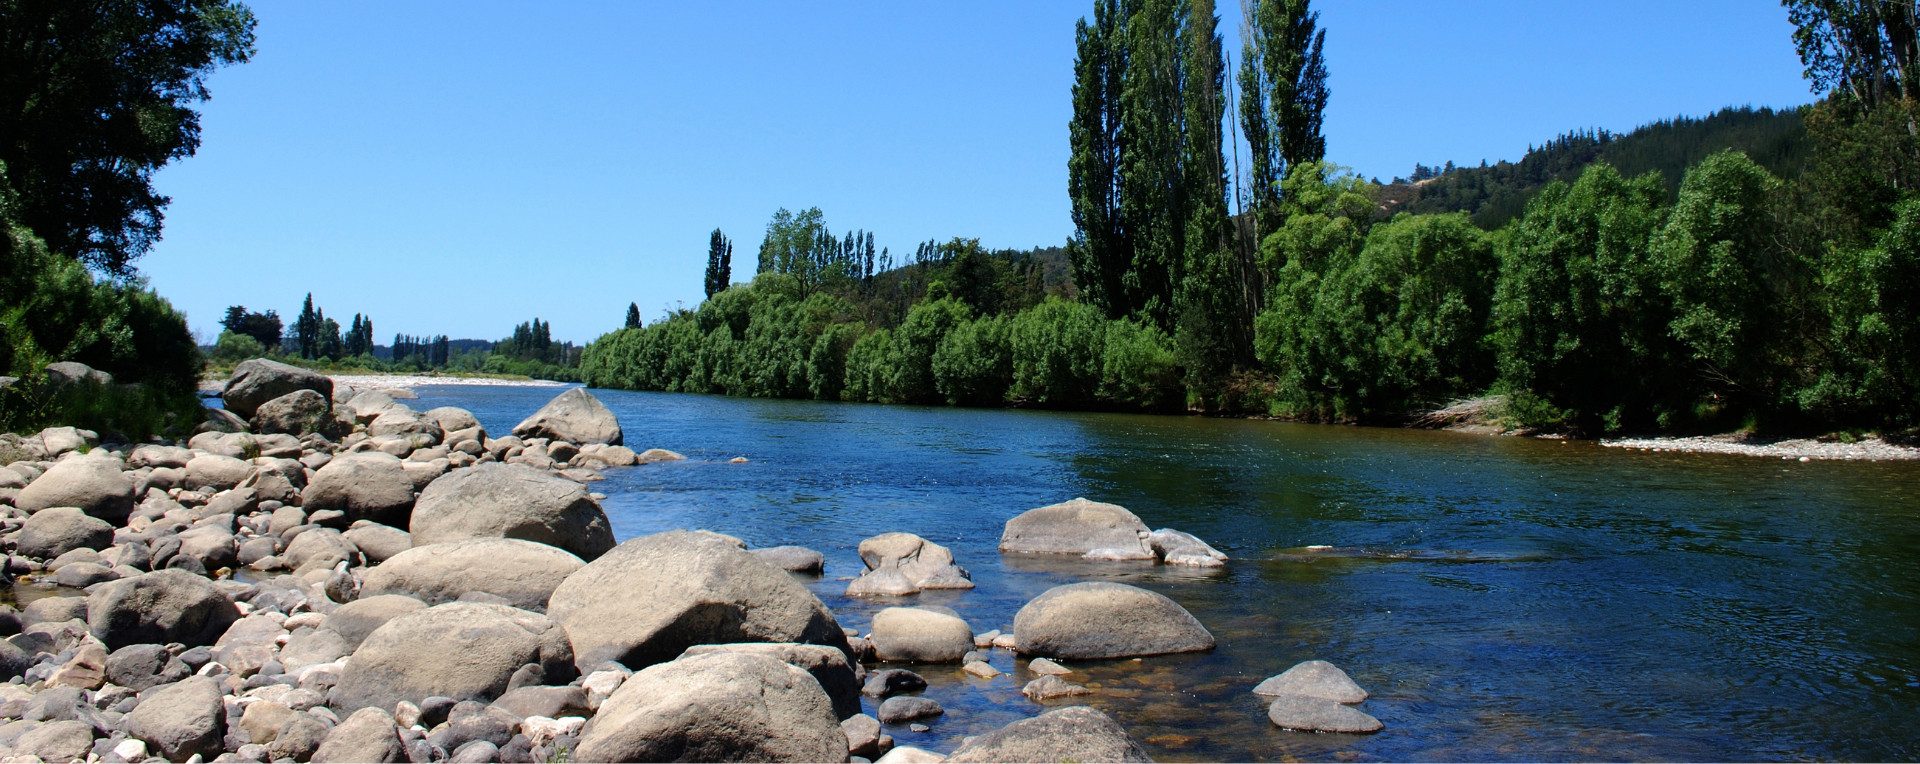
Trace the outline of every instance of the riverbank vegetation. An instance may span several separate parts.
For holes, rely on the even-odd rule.
[[[1076,231],[1062,251],[1071,271],[1054,278],[1036,252],[984,253],[960,238],[897,268],[876,267],[870,235],[834,239],[816,211],[777,214],[766,230],[757,278],[710,294],[706,304],[601,337],[583,355],[581,375],[592,386],[858,401],[1194,410],[1348,421],[1394,421],[1465,396],[1500,394],[1508,423],[1592,434],[1627,430],[1908,428],[1920,420],[1920,201],[1910,190],[1920,166],[1920,105],[1893,51],[1915,49],[1914,29],[1870,14],[1838,18],[1828,3],[1788,2],[1800,51],[1821,102],[1785,112],[1734,108],[1706,118],[1664,121],[1623,136],[1578,132],[1549,142],[1519,162],[1484,168],[1418,168],[1416,180],[1383,187],[1325,161],[1319,120],[1328,96],[1318,17],[1303,0],[1250,2],[1239,69],[1231,84],[1211,3],[1100,0],[1078,29],[1067,184]],[[1223,150],[1222,127],[1236,128],[1251,153],[1243,166]]]

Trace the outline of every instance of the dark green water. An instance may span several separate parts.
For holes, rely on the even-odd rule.
[[[848,600],[843,579],[859,574],[858,541],[885,531],[911,531],[952,548],[979,588],[906,599],[953,607],[979,631],[1009,628],[1020,605],[1055,584],[1110,579],[1152,588],[1187,606],[1220,640],[1214,653],[1072,666],[1099,693],[1084,701],[1115,715],[1160,760],[1649,760],[1916,759],[1920,741],[1920,464],[1798,463],[1741,457],[1628,452],[1591,445],[1442,433],[1172,417],[910,408],[595,391],[621,418],[629,446],[677,449],[691,461],[619,470],[597,485],[620,539],[676,528],[712,528],[763,546],[800,543],[828,555],[828,575],[809,584],[846,625],[864,629],[883,602]],[[1002,557],[995,548],[1004,521],[1021,511],[1078,496],[1127,505],[1150,525],[1194,532],[1235,558],[1222,571]],[[1387,724],[1373,736],[1314,735],[1274,730],[1251,688],[1264,678],[1313,657],[1339,664],[1374,695],[1361,708]],[[963,737],[1045,710],[1017,693],[1029,676],[1005,650],[993,662],[1016,675],[980,681],[949,666],[917,666],[948,713],[923,734],[889,728],[901,743],[948,751]],[[464,406],[501,434],[556,393],[552,388],[425,387],[413,407]]]

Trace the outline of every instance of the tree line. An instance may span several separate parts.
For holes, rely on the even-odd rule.
[[[758,278],[709,293],[709,301],[644,327],[635,319],[586,348],[581,373],[594,386],[861,401],[1207,410],[1351,421],[1395,421],[1460,398],[1500,393],[1508,422],[1594,434],[1620,430],[1746,427],[1914,427],[1920,411],[1920,261],[1920,108],[1908,93],[1916,32],[1909,13],[1880,3],[1788,0],[1795,42],[1820,103],[1786,112],[1744,109],[1653,124],[1628,135],[1570,133],[1500,168],[1426,168],[1415,203],[1326,161],[1320,119],[1329,96],[1319,17],[1304,0],[1248,2],[1238,75],[1230,81],[1212,5],[1205,0],[1099,0],[1077,27],[1068,183],[1075,232],[1050,269],[1038,251],[995,259],[959,240],[920,249],[909,263],[868,267],[869,239],[827,234],[817,210],[776,213],[762,247]],[[724,237],[714,232],[708,273],[717,267]],[[1244,139],[1227,153],[1223,121]]]

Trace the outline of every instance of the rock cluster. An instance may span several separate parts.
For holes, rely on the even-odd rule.
[[[117,444],[68,426],[6,439],[0,483],[0,569],[31,602],[0,610],[0,758],[57,761],[544,761],[572,754],[627,724],[586,725],[601,707],[626,708],[617,691],[633,671],[619,662],[577,660],[600,645],[586,628],[579,644],[548,606],[555,592],[594,563],[620,559],[604,511],[584,484],[605,469],[652,462],[619,444],[618,423],[589,393],[573,389],[535,416],[519,435],[493,438],[468,411],[449,408],[418,413],[379,391],[335,397],[330,379],[294,367],[260,359],[240,364],[199,433],[185,443]],[[658,627],[682,640],[665,654],[622,652],[636,669],[672,665],[691,642],[814,642],[706,657],[692,671],[725,686],[709,664],[750,665],[770,684],[820,695],[819,713],[802,720],[786,702],[764,701],[769,716],[728,722],[786,725],[811,737],[786,749],[826,761],[847,757],[841,718],[859,713],[859,680],[843,634],[822,605],[783,572],[730,544],[733,557],[686,559],[660,573],[685,588],[689,607]],[[666,695],[642,682],[627,694],[673,704],[703,697],[700,687],[668,679]],[[728,739],[709,740],[704,713],[680,737],[701,750],[728,751]],[[746,628],[701,630],[722,600],[736,608]]]
[[[1077,498],[1070,501],[1030,510],[1006,522],[999,546],[1001,552],[1077,555],[1089,561],[1159,561],[1165,564],[1216,567],[1223,565],[1227,556],[1193,535],[1171,529],[1150,531],[1140,518],[1124,507]]]
[[[1350,706],[1364,702],[1370,696],[1342,670],[1325,661],[1309,660],[1296,665],[1281,674],[1268,678],[1252,690],[1255,694],[1272,699],[1268,712],[1269,720],[1277,727],[1293,731],[1363,734],[1378,732],[1385,726],[1378,719]]]

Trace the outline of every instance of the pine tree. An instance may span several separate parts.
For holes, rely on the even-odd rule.
[[[294,336],[297,354],[302,358],[311,359],[317,357],[319,350],[320,313],[314,307],[311,293],[307,293],[301,313],[295,323]]]
[[[729,287],[731,278],[731,266],[732,244],[717,227],[711,234],[708,262],[705,277],[705,292],[708,299]],[[769,268],[764,261],[759,269],[764,272]]]
[[[636,303],[631,303],[628,307],[624,324],[625,328],[636,329],[642,327],[642,322],[641,315]]]

